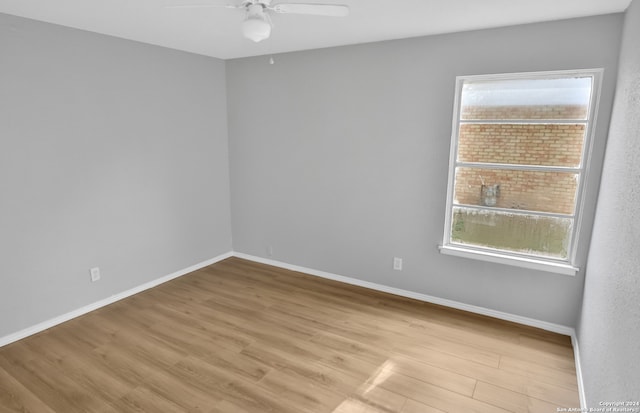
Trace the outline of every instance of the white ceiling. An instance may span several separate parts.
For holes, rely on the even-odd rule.
[[[241,10],[221,8],[165,8],[166,0],[0,0],[0,12],[147,43],[225,59],[420,36],[611,13],[625,11],[631,0],[335,0],[310,0],[311,3],[342,3],[350,6],[350,15],[342,18],[298,15],[273,15],[274,27],[270,38],[260,43],[253,43],[242,36],[240,29],[244,14]],[[201,4],[206,1],[215,4],[226,4],[226,0],[178,0],[183,3]],[[305,0],[274,0],[274,3],[301,2]],[[227,0],[233,5],[241,0]]]

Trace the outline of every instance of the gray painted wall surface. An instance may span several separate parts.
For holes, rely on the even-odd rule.
[[[0,337],[214,257],[231,249],[225,70],[223,61],[0,14]],[[90,284],[89,267],[100,266],[103,280]]]
[[[609,401],[640,401],[640,190],[638,186],[640,182],[640,4],[638,0],[634,0],[625,17],[619,72],[610,130],[587,269],[581,319],[578,330],[578,339],[588,407],[601,407],[598,403]]]
[[[273,246],[273,259],[377,283],[568,326],[576,325],[583,289],[583,272],[571,277],[443,255],[436,248],[442,239],[455,76],[460,75],[605,67],[605,74],[594,149],[593,173],[587,189],[588,203],[578,265],[585,263],[617,69],[622,14],[606,16],[277,55],[272,66],[266,56],[227,61],[227,80],[230,147],[232,220],[234,251],[267,257],[267,246]],[[392,271],[392,257],[404,258],[404,271]]]

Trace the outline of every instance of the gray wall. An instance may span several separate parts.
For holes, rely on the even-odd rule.
[[[575,326],[579,312],[585,272],[571,277],[442,255],[436,249],[442,239],[455,76],[460,75],[604,67],[605,75],[594,150],[593,171],[587,190],[586,224],[578,255],[580,267],[585,263],[616,75],[622,14],[597,17],[277,55],[272,66],[266,56],[227,61],[227,78],[230,148],[232,222],[235,251],[266,257],[268,245],[273,247],[272,259],[567,326]],[[405,269],[400,273],[392,270],[392,257],[403,257]]]
[[[588,407],[599,407],[600,401],[640,401],[640,190],[638,186],[640,182],[640,2],[635,0],[627,12],[625,19],[618,80],[595,223],[587,268],[582,314],[578,330],[578,338]]]
[[[224,253],[231,249],[225,71],[223,61],[0,14],[0,337]],[[100,266],[103,280],[90,284],[89,267]]]

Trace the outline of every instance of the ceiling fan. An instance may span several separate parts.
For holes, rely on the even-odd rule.
[[[288,14],[300,14],[337,17],[343,17],[349,15],[349,9],[348,5],[336,4],[300,3],[280,3],[272,4],[272,0],[243,0],[240,4],[236,5],[203,4],[195,5],[166,5],[170,8],[220,7],[238,9],[244,9],[246,13],[246,17],[242,24],[242,32],[245,37],[255,42],[259,42],[268,38],[271,34],[272,24],[269,13]]]

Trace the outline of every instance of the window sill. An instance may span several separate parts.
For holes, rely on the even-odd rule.
[[[473,250],[462,247],[439,245],[440,253],[444,254],[490,262],[508,265],[516,266],[524,268],[555,273],[564,275],[575,276],[580,269],[569,264],[552,262],[513,256],[504,254]]]

